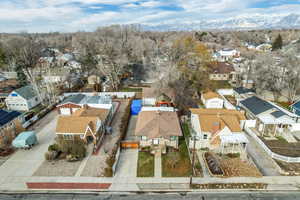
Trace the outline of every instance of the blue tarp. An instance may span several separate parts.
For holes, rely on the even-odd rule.
[[[141,110],[142,106],[142,100],[133,100],[131,106],[131,115],[138,115]]]
[[[12,144],[15,148],[23,148],[31,146],[35,144],[37,144],[37,138],[35,132],[31,131],[21,132],[13,141]]]

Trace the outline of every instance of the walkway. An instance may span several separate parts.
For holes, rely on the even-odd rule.
[[[209,172],[207,168],[204,160],[203,155],[204,152],[200,150],[201,151],[197,151],[197,155],[199,159],[200,165],[201,163],[203,173],[203,177],[206,178],[211,177]]]
[[[75,175],[77,177],[79,177],[82,173],[86,165],[86,164],[93,152],[93,148],[94,146],[93,144],[89,144],[87,147],[87,155],[82,161]]]
[[[162,164],[161,157],[161,152],[159,151],[160,152],[156,152],[155,155],[155,163],[154,161],[155,166],[154,170],[155,176],[155,178],[159,178],[162,177],[162,169],[161,162]]]
[[[252,137],[247,134],[245,134],[247,137],[249,141],[249,142],[247,145],[247,151],[249,155],[252,159],[260,171],[264,176],[276,176],[280,175],[279,171],[279,168],[275,162],[261,147]]]

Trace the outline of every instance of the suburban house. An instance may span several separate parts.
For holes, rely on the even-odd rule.
[[[0,108],[0,145],[2,145],[5,139],[5,137],[8,137],[8,135],[13,138],[18,134],[17,130],[17,126],[23,127],[22,126],[22,116],[20,112],[14,111],[10,111],[1,110]]]
[[[68,96],[58,105],[56,107],[60,115],[71,115],[77,110],[81,108],[85,105],[86,105],[93,108],[98,108],[107,109],[110,111],[108,115],[109,120],[111,119],[114,111],[114,109],[111,96],[103,96],[105,95],[100,96],[94,95],[96,96],[91,96],[79,93],[75,94],[72,94]]]
[[[226,153],[243,152],[245,149],[248,141],[243,132],[243,128],[245,124],[246,120],[245,115],[241,112],[236,110],[218,109],[203,109],[190,109],[191,113],[191,130],[192,136],[189,142],[189,148],[193,148],[195,144],[195,149],[208,148],[213,151],[220,153]]]
[[[298,119],[297,115],[291,113],[272,103],[262,99],[256,96],[252,96],[239,102],[239,106],[246,111],[246,116],[251,119],[256,120],[255,128],[259,131],[261,135],[276,136],[288,133],[289,132],[298,131],[300,125],[297,123]]]
[[[11,92],[5,100],[7,108],[10,110],[23,111],[28,111],[41,103],[41,101],[36,90],[31,85],[27,85],[27,86],[22,87]]]
[[[147,147],[151,147],[152,152],[158,151],[162,151],[162,153],[166,153],[166,147],[178,148],[179,142],[178,137],[182,135],[181,129],[178,117],[176,112],[171,111],[163,111],[158,110],[154,111],[141,111],[138,115],[137,123],[136,125],[135,134],[140,140],[140,148]]]
[[[3,79],[5,80],[1,81],[0,86],[0,103],[4,103],[6,98],[8,97],[11,92],[18,88],[18,83],[16,79]]]
[[[142,101],[144,106],[159,106],[172,107],[174,106],[175,96],[175,92],[173,89],[167,88],[160,89],[152,88],[145,88],[147,87],[143,88],[142,97],[143,95]]]
[[[213,56],[216,60],[224,62],[224,61],[228,61],[234,58],[236,58],[240,57],[240,52],[235,49],[225,48],[224,49],[217,51]]]
[[[213,62],[208,65],[208,68],[209,66],[211,72],[210,73],[209,78],[210,80],[223,81],[229,81],[233,83],[235,83],[237,79],[237,76],[234,68],[232,64],[225,62]]]
[[[109,109],[93,108],[86,105],[81,108],[75,111],[72,115],[68,116],[59,116],[57,123],[56,131],[56,135],[60,138],[67,140],[72,140],[81,139],[85,141],[86,143],[90,143],[97,144],[103,140],[105,134],[106,126],[108,122],[108,118],[110,111]]]
[[[235,87],[237,88],[233,88],[233,96],[237,99],[244,99],[254,95],[255,94],[255,90],[254,89],[250,89],[243,87]]]
[[[217,93],[210,91],[205,93],[204,92],[201,96],[201,99],[206,109],[207,108],[219,108],[219,109],[223,108],[224,101],[222,97]]]
[[[296,115],[300,116],[300,101],[297,101],[290,106],[290,107],[293,113],[298,114]]]
[[[100,84],[101,82],[100,76],[94,75],[90,75],[87,80],[88,80],[88,84],[91,85]]]

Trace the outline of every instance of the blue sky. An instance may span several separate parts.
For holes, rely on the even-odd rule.
[[[287,15],[293,13],[300,14],[300,0],[0,0],[0,28],[1,32],[18,32],[22,31],[35,32],[41,32],[58,31],[69,32],[81,30],[88,31],[94,30],[99,26],[104,26],[112,24],[127,24],[140,23],[154,25],[163,23],[196,22],[200,20],[221,19],[235,17],[241,15]]]

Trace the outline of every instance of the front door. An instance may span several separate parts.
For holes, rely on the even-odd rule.
[[[153,139],[153,145],[159,145],[159,140],[160,139],[157,138]]]

